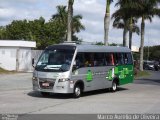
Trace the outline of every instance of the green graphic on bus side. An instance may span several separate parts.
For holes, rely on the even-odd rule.
[[[133,65],[126,65],[124,69],[124,66],[117,66],[113,68],[112,68],[107,72],[106,79],[110,81],[111,81],[115,78],[113,77],[118,77],[119,79],[119,83],[120,85],[133,82]]]
[[[86,78],[86,81],[89,82],[93,80],[93,75],[91,71],[92,70],[88,70]]]
[[[119,78],[122,79],[126,78],[125,77],[125,73],[124,69],[123,69],[120,74]]]
[[[129,72],[128,68],[123,68],[125,76],[126,75],[130,74],[129,73]]]
[[[115,75],[118,75],[119,74],[118,67],[115,67]]]

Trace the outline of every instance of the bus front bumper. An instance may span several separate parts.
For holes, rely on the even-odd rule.
[[[32,81],[33,83],[33,90],[36,91],[43,92],[58,93],[62,93],[66,94],[69,93],[73,93],[73,86],[75,85],[70,84],[68,81],[64,82],[57,83],[55,82],[53,86],[49,86],[45,87],[40,84],[40,83],[36,81]]]

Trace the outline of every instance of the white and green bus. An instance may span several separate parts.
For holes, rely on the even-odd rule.
[[[33,90],[41,92],[42,95],[46,95],[50,93],[66,93],[64,94],[72,93],[76,97],[80,97],[83,92],[101,89],[111,88],[113,92],[116,91],[118,86],[133,82],[133,77],[134,79],[133,72],[133,59],[132,54],[129,48],[125,47],[102,46],[94,45],[87,45],[67,44],[67,43],[50,46],[45,49],[41,55],[35,67],[33,74]]]

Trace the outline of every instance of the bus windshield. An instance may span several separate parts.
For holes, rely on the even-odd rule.
[[[50,72],[65,72],[69,70],[70,68],[70,67],[72,60],[74,52],[74,50],[60,49],[54,49],[50,50],[46,50],[44,51],[39,59],[35,68],[35,70],[39,71]]]

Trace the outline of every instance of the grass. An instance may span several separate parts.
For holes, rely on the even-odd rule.
[[[2,68],[0,68],[0,74],[4,74],[15,73],[15,71],[9,71]]]
[[[135,78],[143,77],[150,76],[150,73],[146,71],[138,71],[137,75],[135,75]]]

